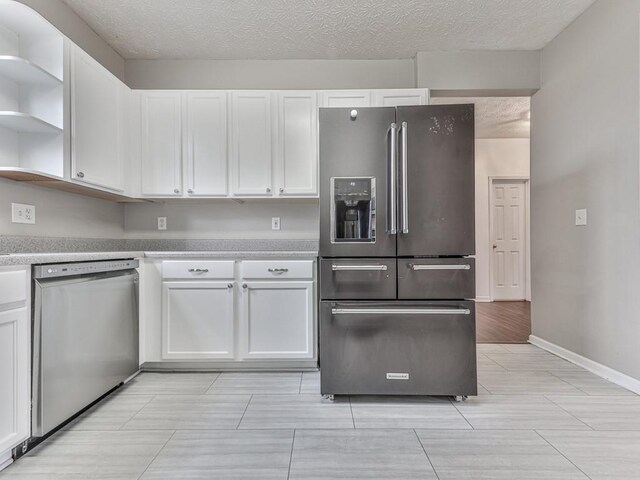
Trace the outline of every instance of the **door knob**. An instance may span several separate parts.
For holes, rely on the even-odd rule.
[[[497,249],[497,245],[495,244],[493,244],[493,249]]]

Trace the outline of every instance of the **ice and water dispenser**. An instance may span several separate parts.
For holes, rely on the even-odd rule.
[[[332,243],[375,243],[375,177],[359,177],[341,178],[333,177],[331,181],[331,195],[332,205],[331,214]]]

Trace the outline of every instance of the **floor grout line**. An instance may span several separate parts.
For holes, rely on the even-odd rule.
[[[455,408],[458,413],[465,421],[471,428],[473,430],[475,430],[474,426],[471,423],[458,408],[456,405],[457,402],[453,401],[450,399],[449,398],[449,403]]]
[[[301,390],[303,380],[304,372],[301,372],[300,378],[300,382],[298,394],[301,394],[302,393]]]
[[[422,449],[426,456],[437,479],[439,480],[439,476],[426,450],[419,437],[415,428],[413,429],[412,429],[417,439],[420,444]]]
[[[355,420],[355,416],[354,418],[353,412],[351,400],[351,395],[348,396],[349,401],[350,411],[352,420],[353,428],[356,429]]]
[[[587,478],[591,480],[591,477],[579,467],[565,455],[548,440],[537,430],[532,430],[541,438],[564,458],[587,477]]]
[[[240,425],[246,413],[253,398],[253,394],[252,393],[247,404],[239,421],[237,427],[236,425],[236,430],[239,430]]]
[[[159,450],[157,453],[145,468],[138,478],[139,479],[143,476],[151,465],[173,437],[177,431],[178,430],[173,430],[172,434],[171,434],[167,440]]]
[[[287,480],[289,480],[291,471],[291,469],[293,454],[295,439],[296,433],[296,429],[293,430],[293,435],[291,447],[290,457],[288,471],[287,476]]]
[[[549,402],[580,422],[581,423],[588,427],[591,431],[595,431],[595,429],[591,426],[558,404],[548,397],[548,395],[541,395]],[[580,397],[584,397],[582,396],[577,396]],[[571,395],[567,395],[565,396],[569,396]]]

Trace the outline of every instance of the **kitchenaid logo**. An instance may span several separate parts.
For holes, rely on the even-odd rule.
[[[393,373],[389,372],[391,373],[386,373],[386,379],[389,380],[409,380],[409,373]]]

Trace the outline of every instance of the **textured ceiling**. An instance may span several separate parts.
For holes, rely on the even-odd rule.
[[[530,123],[529,119],[530,105],[530,97],[493,97],[469,98],[431,97],[430,104],[444,104],[471,103],[475,104],[476,138],[530,138]]]
[[[412,58],[418,51],[439,50],[536,50],[543,47],[591,4],[593,0],[277,0],[63,0],[74,10],[103,38],[126,59],[187,58],[212,59],[361,59]]]

